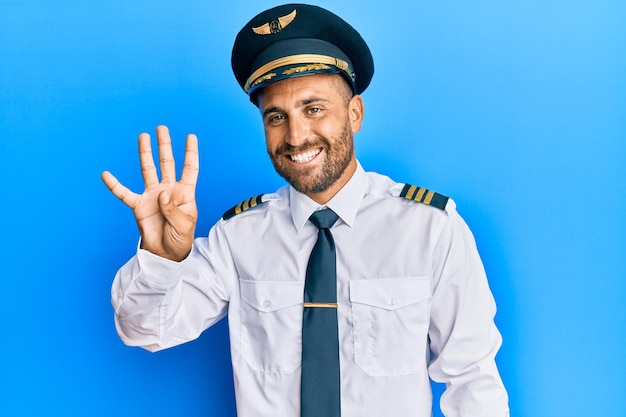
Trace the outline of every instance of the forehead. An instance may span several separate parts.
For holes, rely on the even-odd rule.
[[[288,103],[292,101],[296,102],[314,97],[320,99],[331,101],[340,100],[341,96],[338,90],[340,87],[340,75],[332,74],[315,74],[289,78],[271,84],[263,88],[259,94],[259,101],[260,107],[282,102]]]

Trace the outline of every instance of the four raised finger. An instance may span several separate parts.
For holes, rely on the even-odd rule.
[[[139,195],[131,191],[117,180],[117,178],[107,171],[102,173],[101,177],[103,181],[109,190],[119,199],[125,204],[129,207],[134,210],[136,207]]]
[[[162,125],[157,127],[158,150],[160,163],[161,177],[161,181],[165,183],[174,183],[176,179],[175,163],[172,148],[171,140],[168,128]]]
[[[139,152],[140,164],[146,190],[150,190],[155,188],[159,185],[159,180],[154,162],[150,140],[150,136],[146,133],[140,134],[138,139],[139,145]]]
[[[157,133],[161,173],[162,180],[160,182],[153,156],[150,137],[147,133],[140,134],[138,140],[140,164],[146,190],[155,190],[161,182],[166,183],[176,183],[176,173],[171,141],[168,128],[162,125],[157,127]],[[199,168],[198,141],[196,135],[190,134],[187,139],[184,163],[181,179],[181,183],[195,187],[197,180]],[[102,180],[115,196],[121,200],[128,206],[134,209],[140,196],[121,184],[110,172],[106,171],[102,173]]]
[[[187,137],[184,164],[181,177],[181,183],[195,187],[197,180],[199,169],[199,164],[198,141],[196,135],[190,133]]]

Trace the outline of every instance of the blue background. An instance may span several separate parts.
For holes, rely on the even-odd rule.
[[[174,138],[177,158],[181,158],[187,132],[200,137],[201,167],[197,197],[201,214],[196,234],[204,235],[226,208],[249,196],[272,191],[282,184],[266,157],[260,117],[236,84],[230,70],[230,47],[238,29],[256,13],[277,3],[265,1],[172,1],[0,0],[0,193],[1,273],[0,416],[235,416],[225,321],[204,333],[199,340],[155,354],[124,346],[115,334],[109,297],[110,284],[118,267],[134,253],[138,236],[132,215],[101,183],[99,173],[108,168],[135,191],[143,190],[135,147],[137,134],[167,123]],[[499,308],[497,321],[505,340],[498,359],[514,416],[626,416],[626,306],[626,204],[624,159],[626,151],[626,1],[515,0],[511,1],[391,1],[319,2],[357,26],[370,45],[376,60],[376,75],[365,95],[366,120],[356,140],[357,154],[364,167],[453,196],[476,237]]]

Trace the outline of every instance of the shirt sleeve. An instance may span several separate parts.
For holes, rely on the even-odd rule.
[[[184,261],[176,262],[162,258],[142,249],[119,270],[114,279],[111,292],[115,323],[118,334],[124,343],[130,346],[138,346],[153,352],[181,344],[195,339],[207,328],[226,315],[233,282],[237,279],[235,269],[227,240],[220,222],[211,229],[207,238],[199,238],[195,240],[190,254]]]
[[[434,250],[434,285],[429,336],[432,355],[428,373],[434,381],[446,384],[446,389],[441,398],[441,409],[446,417],[508,417],[508,396],[495,364],[495,356],[503,340],[494,323],[496,307],[474,239],[468,227],[455,210],[448,217]]]

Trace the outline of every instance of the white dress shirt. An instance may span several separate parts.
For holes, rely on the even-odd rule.
[[[342,417],[431,417],[432,399],[429,378],[447,385],[440,407],[447,417],[507,417],[508,399],[494,361],[502,339],[494,324],[495,304],[471,233],[457,212],[451,199],[444,210],[398,197],[404,186],[376,173],[367,173],[360,167],[342,190],[326,205],[340,216],[332,230],[337,250],[337,289],[341,376]],[[320,205],[287,185],[275,193],[263,195],[263,203],[215,225],[206,238],[197,238],[189,257],[178,264],[141,250],[119,270],[112,287],[112,300],[118,332],[124,343],[154,351],[167,348],[198,338],[199,334],[227,314],[228,318],[238,417],[299,417],[300,393],[301,335],[304,279],[308,258],[317,237],[317,228],[307,220]]]

